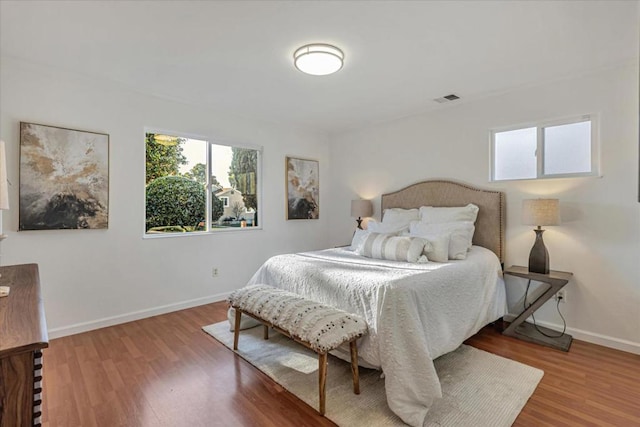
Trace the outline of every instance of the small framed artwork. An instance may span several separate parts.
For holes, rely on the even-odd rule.
[[[19,230],[84,229],[108,229],[109,167],[109,135],[98,133],[30,123],[20,122],[20,163]]]
[[[291,157],[286,157],[286,181],[287,203],[287,220],[302,219],[319,219],[319,162],[315,160],[302,159]]]

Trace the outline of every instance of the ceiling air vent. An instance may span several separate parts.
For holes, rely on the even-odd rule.
[[[448,95],[442,97],[433,100],[439,103],[444,103],[457,100],[461,98],[460,97],[454,94],[450,94]]]

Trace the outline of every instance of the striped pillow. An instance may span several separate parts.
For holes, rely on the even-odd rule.
[[[426,240],[417,237],[399,236],[395,236],[387,234],[374,233],[370,233],[358,251],[358,254],[366,257],[380,259],[409,262],[415,263],[418,262],[426,262],[426,257],[421,256],[425,246]]]

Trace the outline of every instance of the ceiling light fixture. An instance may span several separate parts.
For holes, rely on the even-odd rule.
[[[340,70],[343,66],[344,54],[339,48],[328,44],[315,43],[302,46],[294,52],[294,64],[297,69],[305,73],[313,75],[326,75],[334,73]]]

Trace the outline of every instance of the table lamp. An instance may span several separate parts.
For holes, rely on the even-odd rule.
[[[9,208],[8,185],[6,163],[5,146],[4,141],[0,140],[0,241],[4,240],[7,236],[3,233],[2,220],[2,216],[1,211],[10,209]],[[8,289],[4,289],[0,296],[4,296],[8,295]],[[0,253],[0,261],[1,259],[1,251]]]
[[[9,208],[8,186],[7,173],[6,163],[5,146],[5,142],[0,139],[0,210],[8,210]],[[2,232],[1,215],[0,218],[0,239],[6,237]]]
[[[536,225],[538,229],[533,229],[536,234],[536,239],[529,256],[529,271],[535,273],[548,274],[550,270],[549,267],[549,254],[544,244],[542,234],[544,231],[540,226],[557,225],[560,223],[559,207],[559,199],[524,199],[522,207],[522,223],[528,225]]]
[[[362,229],[361,225],[362,221],[362,217],[370,217],[373,213],[373,208],[372,204],[370,200],[351,200],[351,217],[357,217],[357,228]]]

